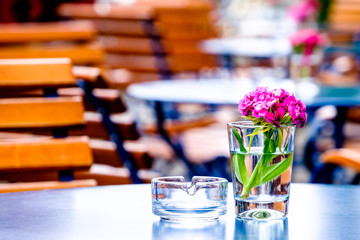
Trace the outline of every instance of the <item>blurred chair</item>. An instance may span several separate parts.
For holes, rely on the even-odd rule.
[[[123,102],[120,91],[114,89],[100,88],[94,88],[94,85],[101,84],[106,82],[101,70],[97,68],[85,67],[74,67],[73,72],[77,79],[77,84],[82,88],[63,88],[58,91],[61,96],[73,96],[82,95],[85,100],[85,106],[88,106],[85,116],[87,123],[84,129],[71,130],[69,134],[88,134],[91,138],[90,142],[94,156],[94,162],[101,164],[103,172],[110,171],[109,178],[102,177],[103,180],[98,179],[99,185],[105,185],[114,183],[114,177],[111,173],[114,169],[104,165],[109,165],[117,168],[123,172],[123,183],[132,183],[149,182],[153,176],[157,176],[155,172],[148,170],[152,168],[153,158],[149,153],[149,149],[142,140],[134,120],[127,111],[127,109]],[[87,177],[86,173],[81,177]],[[120,177],[115,181],[121,181]]]
[[[360,19],[359,15],[360,11],[360,2],[348,0],[333,1],[330,7],[328,23],[326,33],[331,44],[324,49],[324,65],[319,76],[321,83],[347,89],[352,88],[358,88],[359,83],[360,43],[359,25]],[[360,120],[358,107],[347,108],[343,107],[337,110],[343,115],[346,116],[341,119],[336,115],[337,123],[342,122],[350,127],[351,131],[346,131],[346,127],[341,129],[343,137],[336,137],[335,143],[329,150],[329,147],[322,152],[315,153],[319,161],[318,167],[314,165],[312,182],[331,183],[337,182],[358,184],[360,182],[358,153],[359,141],[357,134]],[[353,179],[349,180],[345,169],[351,169],[356,173]],[[342,177],[345,179],[338,180]]]
[[[71,73],[70,63],[63,60],[18,60],[0,60],[0,91],[9,95],[11,91],[15,93],[13,98],[5,97],[1,93],[0,106],[1,117],[0,122],[0,152],[1,158],[0,169],[2,181],[21,182],[28,176],[33,176],[38,182],[0,184],[0,192],[8,192],[76,187],[95,186],[97,182],[93,179],[83,180],[74,180],[74,170],[80,170],[89,169],[92,164],[92,157],[88,137],[84,136],[67,137],[67,129],[71,127],[78,127],[84,124],[84,110],[82,99],[78,97],[51,97],[54,86],[68,86],[74,84],[75,80]],[[37,131],[41,129],[46,129],[52,132],[52,137],[47,136],[15,134],[4,133],[4,131],[25,132]],[[20,92],[38,90],[43,90],[43,97],[19,97]],[[54,176],[60,181],[43,181],[47,178],[40,177],[49,174]]]
[[[69,59],[41,59],[43,65],[60,62],[63,65],[67,66],[68,70],[67,74],[71,76],[73,81],[67,84],[56,85],[57,81],[51,82],[58,75],[56,71],[43,73],[43,82],[38,86],[29,85],[27,81],[29,72],[23,72],[17,86],[15,93],[5,92],[2,97],[7,96],[12,94],[16,97],[24,96],[31,97],[39,97],[39,88],[46,86],[46,92],[47,96],[56,96],[84,99],[91,102],[89,105],[101,113],[101,115],[94,112],[84,112],[82,116],[87,121],[83,128],[69,129],[65,135],[86,135],[91,137],[90,144],[94,159],[97,164],[93,164],[89,171],[75,171],[75,179],[85,179],[89,178],[96,179],[99,185],[134,183],[138,183],[150,180],[154,175],[145,174],[148,173],[156,174],[145,170],[141,170],[142,174],[139,178],[138,171],[141,168],[150,169],[153,159],[147,154],[147,150],[142,143],[125,144],[124,139],[130,139],[134,140],[139,138],[134,123],[129,121],[112,121],[111,110],[118,110],[124,111],[124,108],[117,104],[119,100],[118,95],[112,96],[101,96],[101,89],[94,90],[91,83],[99,78],[100,69],[92,68],[85,71],[84,67],[72,69]],[[37,59],[31,59],[23,60],[13,59],[12,64],[24,62],[29,66],[34,66],[35,70],[41,71],[41,68],[36,69],[37,65]],[[47,130],[32,129],[33,133],[39,134],[47,136],[51,133]],[[83,90],[76,88],[64,88],[67,87],[73,87],[77,84],[83,86]],[[7,68],[6,63],[12,60],[5,61],[4,66],[4,72]],[[81,77],[81,79],[76,79],[72,72],[76,73],[77,77]],[[54,75],[51,77],[47,76],[50,74]],[[115,105],[112,109],[110,105]],[[31,91],[27,91],[30,87]]]
[[[360,21],[360,2],[352,0],[336,0],[331,3],[329,10],[328,17],[328,23],[331,29],[342,32],[353,32],[359,30],[358,24]]]
[[[84,4],[62,4],[58,10],[60,15],[71,18],[92,20],[100,35],[99,39],[106,50],[105,65],[113,70],[108,72],[116,81],[121,75],[123,79],[113,82],[119,87],[123,87],[134,82],[172,78],[174,74],[182,72],[197,72],[204,67],[213,67],[217,65],[214,57],[200,52],[197,44],[204,39],[217,36],[211,18],[212,5],[205,1],[190,1],[184,0],[180,1],[142,0],[130,5]],[[124,75],[122,69],[127,69],[131,72]]]
[[[334,183],[336,180],[335,172],[341,168],[343,169],[349,169],[356,174],[353,174],[352,178],[339,182],[341,183],[360,184],[360,152],[356,147],[355,149],[351,148],[341,148],[339,149],[331,149],[326,151],[320,155],[320,161],[324,164],[321,169],[319,169],[314,178],[314,182],[330,183]]]
[[[139,168],[150,168],[153,160],[146,152],[147,150],[143,143],[130,143],[125,145],[134,153],[127,154],[127,150],[121,149],[126,139],[135,141],[140,138],[134,120],[125,113],[126,109],[121,92],[115,89],[109,89],[109,80],[104,74],[103,64],[104,50],[96,41],[97,32],[93,24],[89,21],[80,21],[82,20],[47,23],[31,23],[3,24],[0,30],[0,58],[16,58],[69,57],[76,66],[72,69],[78,80],[79,87],[66,88],[60,88],[57,93],[64,96],[84,96],[86,111],[85,117],[87,122],[86,127],[82,132],[77,133],[89,135],[92,139],[91,144],[94,154],[94,162],[107,164],[118,167],[125,164],[129,170],[134,166],[134,171],[130,171],[133,180],[129,179],[127,170],[123,169],[121,174],[125,177],[123,183],[143,181],[137,177],[135,163],[136,159]],[[98,180],[99,184],[108,184],[108,182]],[[105,166],[101,169],[106,172]],[[114,182],[119,183],[120,178]],[[114,172],[110,167],[109,171]]]

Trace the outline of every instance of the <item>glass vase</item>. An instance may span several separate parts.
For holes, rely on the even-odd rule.
[[[294,147],[295,125],[283,126],[277,128],[274,126],[255,126],[250,120],[228,123],[229,146],[230,150],[233,188],[235,201],[235,207],[236,215],[241,218],[248,219],[268,220],[269,219],[281,219],[287,216],[288,211],[289,195],[291,178]]]
[[[303,55],[305,54],[292,54],[290,60],[290,78],[292,79],[296,82],[311,81],[315,79],[316,78],[319,71],[320,65],[322,60],[322,56],[321,52],[316,52],[308,56]]]

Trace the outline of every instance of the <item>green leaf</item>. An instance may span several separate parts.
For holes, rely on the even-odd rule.
[[[272,135],[268,135],[265,139],[264,141],[264,145],[263,152],[264,154],[273,153],[276,151],[276,146],[275,141],[276,140],[272,139]]]
[[[281,147],[283,140],[283,135],[281,127],[280,129],[277,129],[278,135],[277,141],[277,145],[279,149],[280,152],[282,152]]]
[[[237,178],[244,186],[248,184],[249,182],[249,177],[247,169],[245,163],[245,155],[243,154],[235,153],[233,157],[233,169],[235,174]]]
[[[284,173],[291,165],[293,158],[293,153],[291,153],[288,157],[288,158],[281,162],[267,166],[264,170],[263,174],[258,184],[256,185],[258,186],[268,182],[274,179]]]
[[[262,166],[262,171],[264,171],[264,170],[269,163],[278,155],[274,154],[265,154],[267,155],[263,155],[264,161],[263,159]]]
[[[245,147],[243,145],[242,139],[239,133],[233,128],[232,127],[232,132],[236,139],[237,139],[240,149],[241,152],[245,152],[245,153],[247,152]]]
[[[276,144],[274,139],[270,139],[269,153],[275,153],[276,151]]]
[[[268,127],[262,130],[262,128],[256,128],[253,133],[246,135],[247,136],[251,136],[249,143],[249,153],[250,151],[251,146],[254,136],[255,138],[255,135],[262,133],[264,133],[270,130],[271,128],[272,127]]]

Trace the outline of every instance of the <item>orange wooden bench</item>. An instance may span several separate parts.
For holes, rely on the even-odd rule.
[[[0,138],[0,150],[1,160],[0,165],[1,179],[6,180],[5,176],[11,174],[13,177],[12,181],[16,181],[23,173],[36,175],[48,172],[58,172],[61,180],[68,175],[69,170],[82,169],[89,169],[92,163],[92,155],[88,137],[76,137],[56,138],[32,136],[34,137],[25,136],[16,138]],[[60,129],[84,124],[84,110],[82,99],[78,97],[73,97],[43,98],[38,97],[34,98],[0,98],[0,112],[1,116],[0,125],[0,130],[4,131],[13,130],[25,130],[43,128]],[[28,85],[33,87],[41,85],[41,80],[46,80],[46,86],[68,85],[75,80],[71,73],[71,67],[69,60],[60,60],[56,59],[45,63],[41,61],[16,60],[0,60],[0,68],[3,74],[0,75],[1,88],[10,90],[24,78],[26,83],[19,83],[21,87]],[[78,182],[76,180],[66,183],[57,181],[47,182],[38,182],[23,184],[0,184],[0,192],[32,190],[38,190],[46,188],[60,188],[90,186],[96,186],[96,180],[88,180]],[[62,73],[57,75],[56,80],[50,78],[44,74],[54,75],[58,71]],[[37,66],[31,69],[31,66]]]
[[[90,114],[85,114],[83,102],[84,94],[62,94],[63,88],[57,91],[63,97],[44,98],[40,98],[42,92],[32,93],[31,98],[19,98],[26,89],[33,89],[51,88],[75,86],[77,80],[73,73],[77,76],[90,82],[95,82],[101,72],[99,69],[82,67],[72,68],[70,59],[13,59],[9,60],[0,60],[0,69],[7,73],[0,77],[1,91],[7,91],[7,96],[11,96],[10,92],[14,92],[17,98],[11,99],[11,105],[8,98],[0,99],[0,113],[7,115],[0,122],[0,130],[2,125],[5,130],[9,130],[17,132],[28,131],[49,136],[51,129],[61,122],[64,126],[73,125],[84,125],[80,128],[71,128],[67,131],[71,136],[76,135],[89,135],[87,129],[91,129],[94,134],[99,134],[98,129],[109,139],[107,132],[103,129],[101,117],[94,121],[87,117]],[[89,170],[77,171],[74,174],[76,179],[86,179],[90,178],[95,179],[102,185],[107,184],[114,184],[131,183],[129,172],[125,169],[111,169],[109,165],[123,166],[121,159],[116,154],[116,148],[107,148],[102,144],[91,143],[90,155],[95,157],[96,162],[108,164],[107,171],[100,167],[100,172],[98,172],[99,166],[93,164]],[[144,149],[134,149],[137,163],[140,167],[151,168],[152,159],[148,156]],[[108,93],[107,89],[95,89],[94,92],[101,99],[110,102],[119,97],[118,95],[113,92],[113,96],[105,95]],[[35,180],[31,174],[21,173],[21,180],[26,181]],[[104,159],[104,153],[109,155],[116,159],[117,164],[113,164]],[[1,175],[8,180],[15,181],[18,176],[6,173]],[[54,179],[54,174],[43,174],[42,177],[46,180]],[[133,135],[133,133],[127,133],[127,138],[138,138],[138,135]],[[127,123],[130,129],[136,130],[133,124]],[[20,93],[18,88],[14,88],[18,85],[22,87]],[[16,104],[16,108],[8,107]],[[85,119],[90,121],[85,125]],[[33,77],[27,78],[31,73]],[[81,123],[76,121],[81,118]],[[124,133],[129,130],[123,129]],[[119,121],[118,125],[123,125]],[[46,127],[45,131],[42,127]],[[145,163],[142,159],[146,159]]]

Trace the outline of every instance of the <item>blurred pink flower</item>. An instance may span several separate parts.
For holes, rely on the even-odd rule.
[[[311,29],[305,29],[296,32],[292,35],[290,37],[290,41],[293,47],[294,52],[300,54],[304,54],[305,57],[303,58],[304,64],[308,64],[309,60],[309,56],[313,53],[316,48],[322,46],[325,42],[325,41],[323,37],[320,33],[315,30]]]
[[[304,22],[310,18],[315,16],[319,8],[319,4],[317,0],[303,0],[303,1],[296,3],[288,9],[288,15],[292,18],[297,22],[300,23],[300,22]]]

